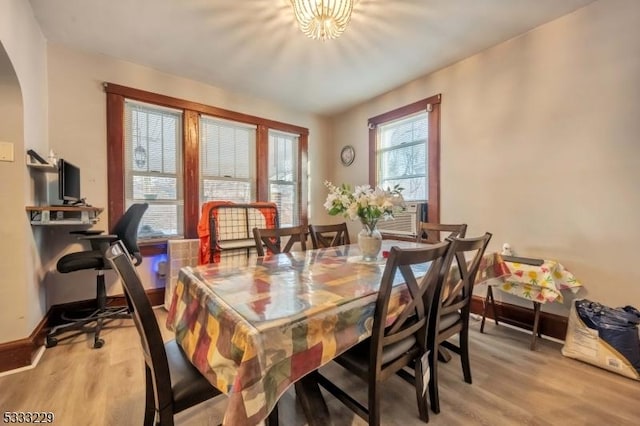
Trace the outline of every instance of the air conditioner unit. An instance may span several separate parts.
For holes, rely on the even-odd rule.
[[[421,221],[426,221],[426,203],[407,203],[405,211],[399,213],[394,215],[394,219],[388,220],[382,220],[378,222],[377,227],[379,231],[386,234],[407,236],[416,237],[417,235],[418,223]]]

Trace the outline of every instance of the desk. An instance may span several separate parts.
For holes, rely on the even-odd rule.
[[[357,245],[249,259],[246,266],[226,266],[224,262],[181,269],[166,325],[175,331],[177,340],[193,364],[218,388],[230,397],[223,424],[236,426],[256,424],[266,417],[289,386],[370,335],[377,292],[384,268],[384,261],[363,263]],[[412,242],[383,241],[383,251],[394,245],[406,248],[423,246]],[[397,309],[404,305],[402,291],[395,291],[391,297]],[[398,315],[396,309],[390,309],[390,319]]]
[[[99,214],[104,210],[102,208],[83,206],[28,206],[24,208],[30,214],[30,221],[32,225],[91,225],[97,223]]]
[[[497,287],[502,291],[532,301],[534,308],[534,321],[532,329],[532,340],[529,348],[534,351],[536,343],[536,337],[540,336],[539,327],[539,320],[541,305],[548,302],[563,302],[562,290],[568,290],[576,294],[582,285],[562,264],[553,260],[543,260],[541,264],[537,265],[516,262],[504,261],[499,253],[489,253],[484,256],[483,261],[486,267],[481,267],[480,277],[477,281],[488,285],[480,332],[484,331],[485,318],[488,305],[492,306],[495,322],[498,323],[498,318],[493,297],[492,287]],[[487,265],[503,265],[507,267],[507,272],[500,268],[487,267]]]

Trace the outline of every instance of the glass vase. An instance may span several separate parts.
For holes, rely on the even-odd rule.
[[[364,261],[376,261],[380,251],[382,243],[382,237],[380,232],[375,228],[370,228],[365,226],[358,235],[358,245]]]

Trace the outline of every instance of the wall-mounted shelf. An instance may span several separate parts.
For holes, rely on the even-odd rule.
[[[57,165],[53,164],[42,164],[38,162],[33,161],[32,157],[28,155],[26,157],[26,163],[27,167],[33,170],[37,170],[43,172],[57,172]]]
[[[25,207],[30,216],[31,225],[91,225],[97,223],[99,214],[104,210],[102,208],[83,206],[29,206]]]
[[[58,168],[54,165],[48,164],[27,164],[27,166],[31,169],[33,169],[45,172],[56,172]]]

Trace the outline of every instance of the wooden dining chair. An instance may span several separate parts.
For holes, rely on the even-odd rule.
[[[435,286],[446,258],[449,242],[444,242],[425,248],[403,249],[392,246],[383,274],[376,302],[371,337],[336,358],[336,362],[368,383],[368,403],[366,407],[352,397],[322,374],[318,374],[318,383],[330,392],[371,425],[380,425],[380,400],[383,382],[400,370],[407,366],[415,367],[416,375],[414,384],[420,419],[428,423],[428,409],[426,391],[429,372],[426,336],[428,313],[423,299],[428,289]],[[392,297],[392,287],[399,278],[406,283],[406,304],[390,324],[387,323]],[[427,262],[432,262],[425,275],[416,277],[413,266],[425,265],[425,272]]]
[[[144,355],[146,383],[146,391],[144,425],[174,425],[174,414],[222,394],[219,390],[210,384],[189,361],[174,339],[164,344],[157,321],[140,279],[123,246],[117,241],[107,252],[106,257],[121,278],[126,299],[133,317],[135,325],[140,336]]]
[[[464,238],[466,233],[467,225],[465,224],[442,224],[426,222],[420,222],[418,228],[418,233],[417,242],[432,244],[442,241],[449,237],[457,237]],[[441,236],[441,232],[448,232],[449,234],[443,237]]]
[[[126,299],[140,337],[144,354],[146,386],[144,425],[149,426],[153,425],[168,426],[174,425],[174,415],[221,394],[191,363],[174,339],[164,343],[157,321],[140,279],[122,243],[118,241],[107,250],[106,257],[121,278]],[[273,426],[278,424],[278,414],[276,406],[267,420],[267,425]]]
[[[314,249],[333,247],[350,244],[350,240],[347,226],[344,222],[340,224],[326,225],[309,225],[309,229],[312,243]]]
[[[427,335],[427,347],[429,351],[429,364],[431,371],[431,378],[429,382],[429,392],[431,409],[436,413],[440,412],[438,388],[438,354],[440,345],[460,355],[464,379],[468,384],[472,383],[469,355],[469,324],[470,306],[474,282],[481,261],[492,234],[486,233],[483,237],[471,238],[450,238],[451,244],[446,263],[450,262],[450,267],[444,269],[432,295],[433,299],[427,302],[430,307],[429,323]],[[457,334],[459,335],[459,346],[455,345],[446,340]]]
[[[289,253],[295,243],[300,243],[300,247],[302,251],[306,251],[306,244],[308,229],[303,226],[297,226],[295,227],[290,227],[270,229],[264,229],[254,228],[253,231],[257,254],[261,257],[265,255],[265,246],[272,254],[285,253]],[[282,237],[289,237],[284,247],[282,247],[281,242]]]

